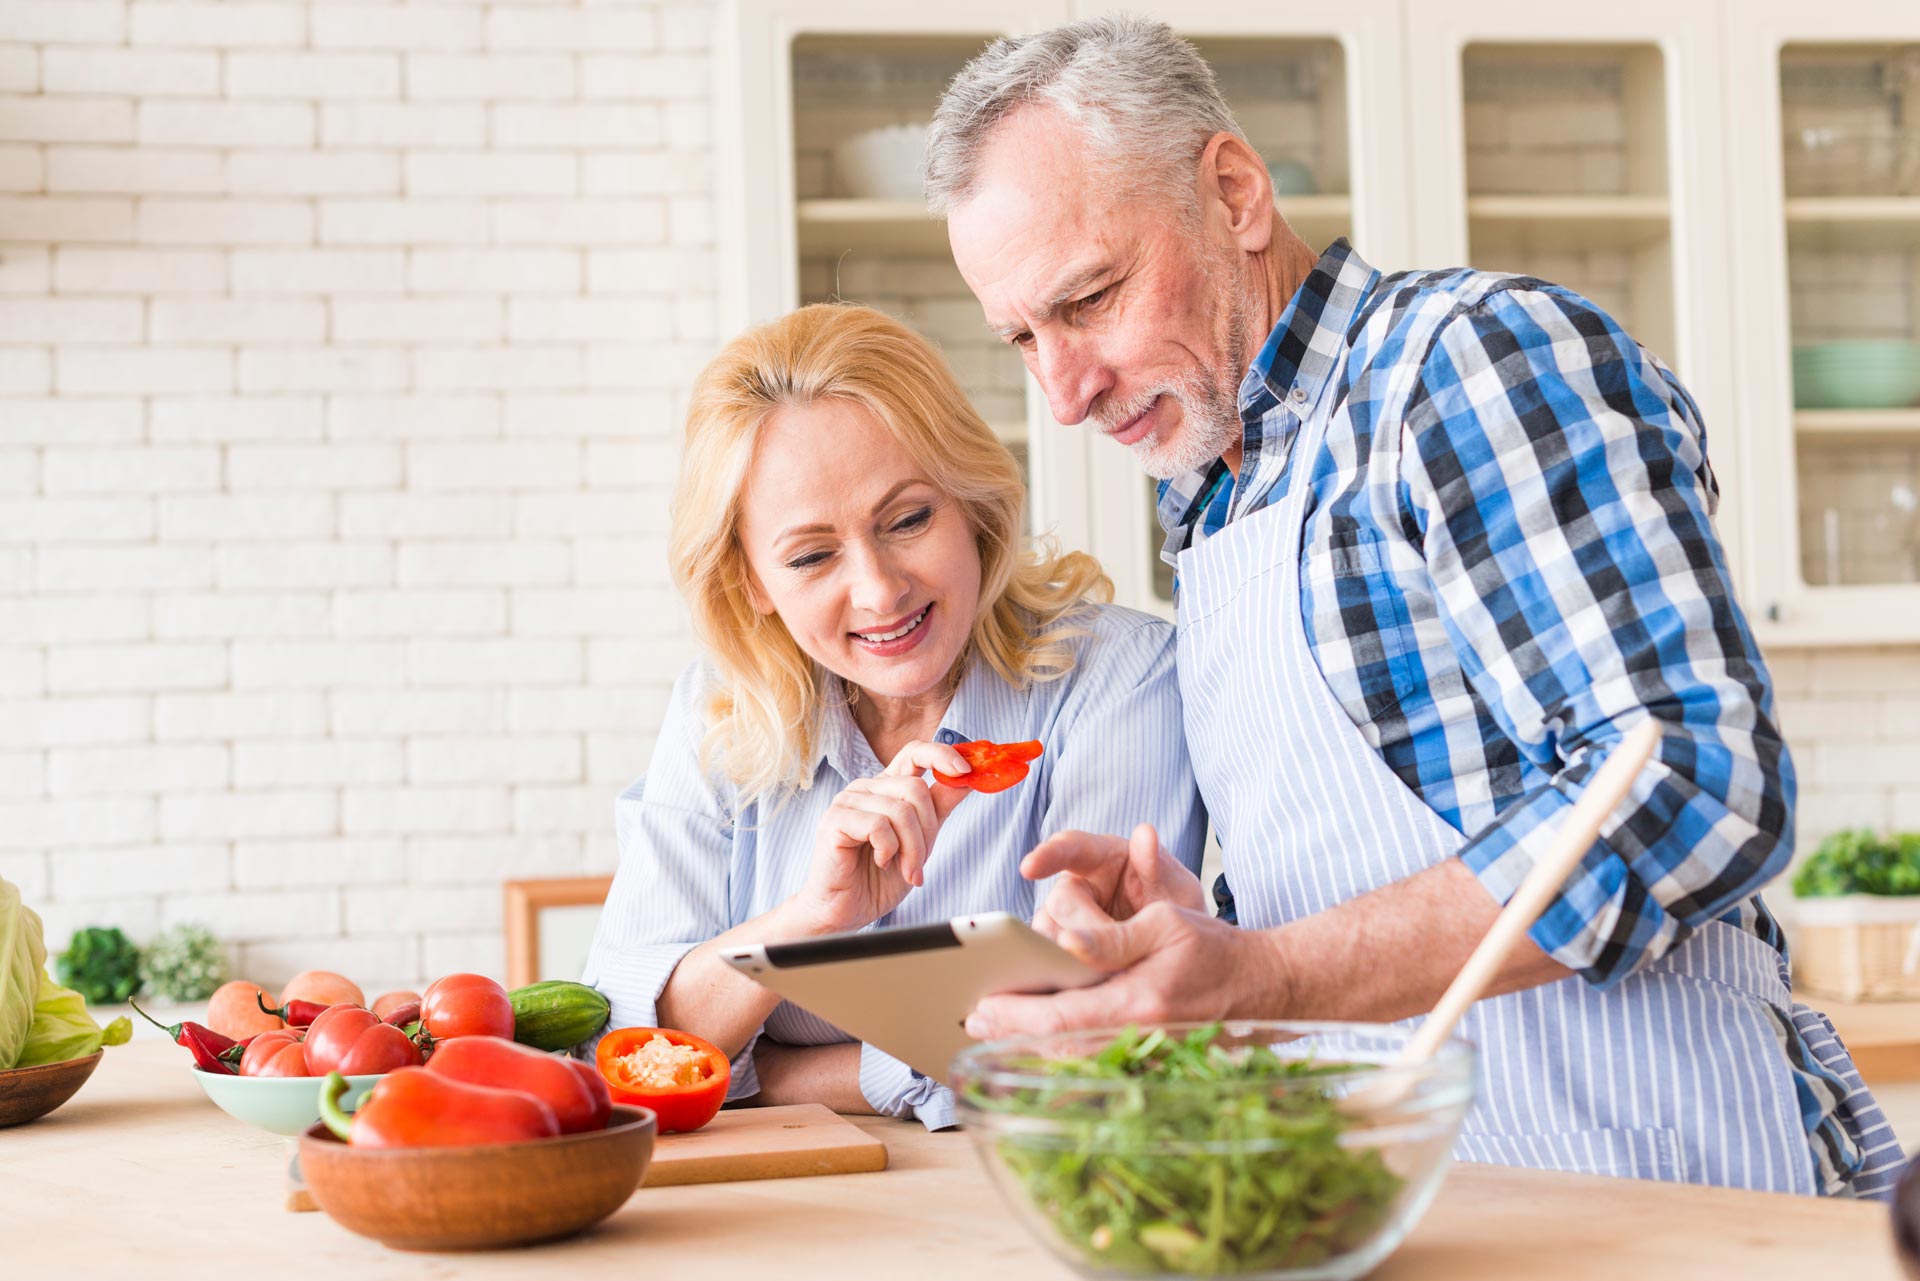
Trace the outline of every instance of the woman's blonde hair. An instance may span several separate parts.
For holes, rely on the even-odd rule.
[[[820,709],[828,696],[828,676],[802,651],[778,616],[754,608],[738,525],[743,488],[761,429],[778,409],[838,400],[862,406],[882,422],[935,486],[958,503],[975,535],[981,563],[979,606],[960,664],[977,653],[1014,687],[1059,678],[1073,665],[1071,639],[1081,631],[1065,619],[1088,601],[1111,599],[1112,585],[1095,559],[1083,553],[1026,547],[1021,529],[1025,492],[1015,460],[967,399],[942,357],[926,339],[884,314],[859,305],[811,305],[739,335],[702,371],[693,388],[671,521],[670,556],[675,580],[690,605],[695,631],[718,671],[702,758],[721,767],[747,800],[811,785]]]

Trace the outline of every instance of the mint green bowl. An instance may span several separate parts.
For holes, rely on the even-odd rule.
[[[1794,406],[1805,409],[1876,409],[1904,407],[1920,399],[1920,345],[1900,340],[1854,340],[1795,347],[1793,354]]]
[[[208,1097],[220,1108],[238,1120],[278,1134],[298,1136],[320,1118],[319,1096],[324,1077],[247,1077],[209,1073],[191,1067],[192,1074]],[[350,1075],[343,1105],[350,1111],[383,1076],[376,1075]]]

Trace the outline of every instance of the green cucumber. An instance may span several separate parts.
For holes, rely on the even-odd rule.
[[[548,980],[517,988],[509,993],[515,1021],[514,1039],[523,1044],[550,1051],[569,1049],[592,1036],[606,1024],[610,1015],[610,1002],[603,994],[586,985],[572,981]]]

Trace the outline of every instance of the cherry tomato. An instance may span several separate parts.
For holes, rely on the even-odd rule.
[[[714,1046],[697,1036],[671,1029],[633,1027],[608,1032],[596,1049],[596,1066],[609,1087],[613,1100],[653,1109],[660,1133],[694,1131],[713,1119],[726,1099],[731,1074],[729,1059]],[[657,1037],[673,1047],[685,1047],[695,1052],[685,1063],[651,1073],[646,1059]]]
[[[475,974],[452,974],[437,980],[428,987],[421,1000],[421,1024],[423,1029],[437,1040],[469,1035],[492,1035],[512,1040],[514,1031],[514,1016],[511,1002],[504,987],[490,978]]]
[[[1040,756],[1044,749],[1039,741],[1004,744],[981,740],[954,744],[955,748],[973,769],[966,775],[949,775],[937,770],[933,771],[935,779],[945,786],[971,789],[983,793],[993,793],[1005,790],[1025,779],[1030,771],[1028,763]]]

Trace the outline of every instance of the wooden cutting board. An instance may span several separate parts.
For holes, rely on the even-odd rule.
[[[821,1104],[804,1104],[725,1110],[696,1132],[658,1136],[642,1187],[879,1171],[888,1166],[886,1145]],[[302,1182],[296,1153],[287,1172],[285,1209],[310,1212],[318,1208]]]
[[[699,1183],[877,1171],[887,1168],[888,1156],[884,1143],[819,1103],[725,1110],[696,1132],[658,1136],[643,1187]]]

